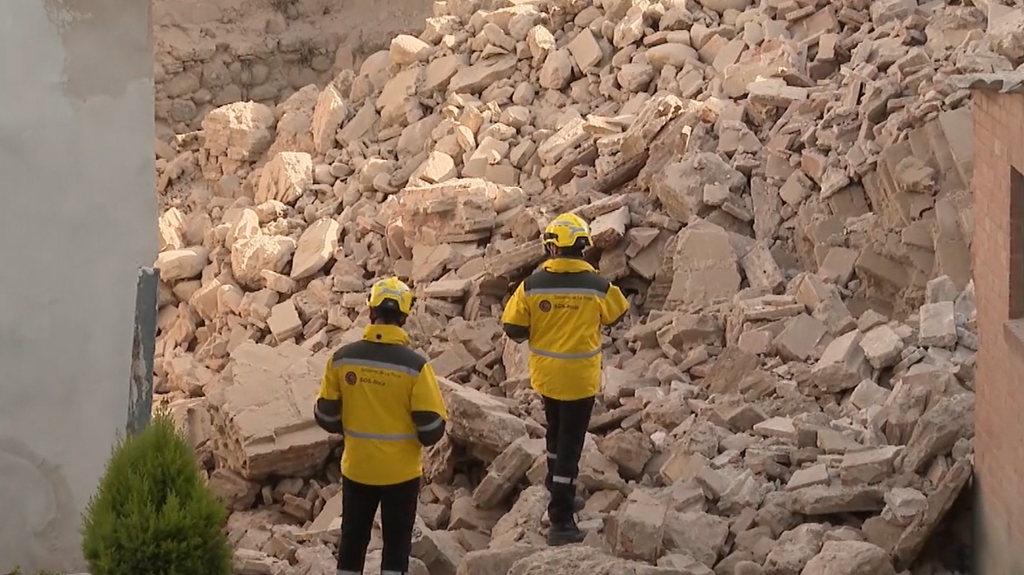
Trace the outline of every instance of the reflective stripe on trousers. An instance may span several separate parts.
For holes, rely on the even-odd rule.
[[[531,346],[529,349],[531,353],[539,356],[560,359],[586,359],[594,357],[600,354],[602,350],[599,348],[595,350],[587,352],[571,353],[564,353],[541,350]]]

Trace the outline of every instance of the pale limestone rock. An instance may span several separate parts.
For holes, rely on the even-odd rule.
[[[261,286],[262,280],[261,271],[268,270],[280,273],[284,271],[289,263],[296,248],[296,241],[286,236],[278,236],[258,235],[253,237],[237,241],[231,248],[231,268],[236,280],[242,285],[251,288],[257,288]]]
[[[296,152],[281,152],[264,166],[256,192],[255,200],[258,204],[270,200],[276,200],[286,204],[293,204],[313,182],[313,165],[312,158],[308,153]]]
[[[161,252],[156,258],[155,267],[160,270],[160,278],[165,281],[171,281],[194,278],[199,275],[209,262],[209,250],[201,246],[192,247]]]
[[[333,256],[338,247],[340,225],[336,220],[329,218],[323,218],[313,223],[303,234],[298,241],[294,256],[290,276],[291,280],[301,280],[316,274]]]
[[[429,56],[432,50],[430,45],[422,40],[413,36],[406,34],[400,34],[391,40],[389,51],[390,60],[393,65],[404,66],[426,60]]]
[[[333,85],[329,84],[320,94],[315,106],[311,122],[311,131],[314,147],[318,154],[323,154],[336,145],[336,133],[347,118],[348,110],[339,92]]]

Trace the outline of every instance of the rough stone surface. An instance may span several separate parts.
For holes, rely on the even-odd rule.
[[[902,1],[824,3],[703,0],[696,2],[439,2],[420,31],[383,39],[383,49],[315,84],[294,74],[281,104],[259,84],[246,92],[253,102],[213,102],[194,95],[204,89],[219,98],[237,72],[211,62],[197,74],[191,67],[159,82],[176,115],[202,105],[204,115],[176,123],[180,136],[157,145],[161,285],[156,370],[157,398],[186,430],[214,490],[233,511],[229,526],[238,574],[328,574],[340,524],[338,443],[313,424],[311,407],[328,354],[359,336],[367,323],[366,290],[374,278],[396,274],[410,283],[418,298],[406,326],[414,348],[432,360],[450,414],[447,436],[426,451],[411,571],[443,575],[851,575],[947,572],[926,546],[972,472],[976,311],[970,272],[970,111],[949,76],[966,71],[1012,69],[1022,58],[1013,26],[987,26],[978,7]],[[580,464],[582,545],[546,550],[544,409],[528,382],[528,351],[503,337],[499,314],[512,288],[545,259],[541,233],[552,216],[571,210],[589,221],[596,246],[585,257],[627,293],[633,308],[603,341],[604,373]],[[293,50],[272,21],[265,25],[283,53]],[[379,560],[380,530],[374,530],[371,559]],[[322,55],[312,45],[289,61]],[[262,73],[255,59],[236,74]]]

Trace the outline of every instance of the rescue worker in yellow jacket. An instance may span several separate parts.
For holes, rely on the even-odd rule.
[[[529,341],[529,370],[532,388],[542,397],[547,423],[546,437],[548,470],[546,484],[551,496],[548,513],[551,524],[547,540],[550,546],[581,542],[584,536],[576,524],[575,515],[583,501],[575,496],[578,467],[596,395],[600,389],[602,356],[602,326],[610,326],[620,321],[629,309],[629,304],[619,288],[601,276],[593,266],[584,260],[585,251],[593,244],[588,224],[575,214],[567,213],[557,217],[546,227],[543,239],[550,257],[539,270],[528,277],[517,287],[506,306],[502,318],[505,333],[516,342]]]
[[[407,573],[422,470],[422,447],[436,444],[444,435],[447,413],[431,363],[409,347],[410,340],[402,328],[413,306],[413,296],[409,287],[395,277],[378,281],[373,285],[368,300],[371,324],[365,329],[361,340],[342,347],[334,353],[327,366],[314,410],[315,419],[319,426],[330,433],[343,433],[345,440],[342,462],[343,511],[337,575],[361,575],[376,513],[380,505],[383,539],[381,575],[403,575]]]

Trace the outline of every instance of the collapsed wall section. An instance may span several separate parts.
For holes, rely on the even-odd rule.
[[[156,114],[158,134],[183,133],[199,129],[203,117],[213,108],[237,101],[257,101],[273,106],[304,86],[315,84],[322,88],[340,71],[357,66],[365,56],[385,47],[395,34],[419,28],[432,9],[429,0],[210,0],[157,0],[153,5],[154,74],[156,85]]]
[[[767,573],[771,575],[941,573],[965,555],[963,535],[944,537],[972,474],[976,308],[970,273],[971,110],[952,77],[980,69],[1013,70],[1024,57],[1004,54],[978,7],[894,1],[819,5],[690,2],[454,0],[440,3],[419,36],[403,35],[325,88],[304,87],[275,109],[258,102],[236,102],[208,114],[200,130],[159,149],[163,280],[157,360],[157,396],[187,423],[216,493],[231,506],[236,556],[275,574],[332,572],[340,501],[336,461],[316,473],[296,463],[318,461],[333,447],[307,414],[324,364],[333,350],[362,336],[369,279],[394,274],[408,280],[419,297],[407,325],[413,345],[431,360],[452,415],[448,437],[428,451],[411,573],[485,573],[480,564],[499,563],[511,575]],[[561,565],[533,543],[543,540],[546,458],[542,401],[530,390],[526,348],[504,338],[499,319],[510,288],[545,259],[540,234],[552,216],[569,209],[589,221],[597,249],[589,259],[631,299],[631,311],[604,342],[605,371],[578,477],[585,503],[580,524],[599,545]],[[937,557],[926,545],[931,538],[956,558]]]

